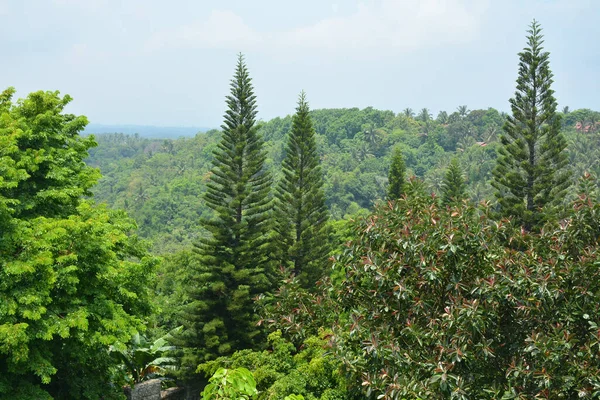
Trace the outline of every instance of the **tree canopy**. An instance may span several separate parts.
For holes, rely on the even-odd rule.
[[[109,346],[123,346],[136,331],[144,329],[143,318],[151,312],[147,282],[157,262],[147,255],[145,247],[131,233],[136,226],[123,212],[110,210],[83,199],[99,175],[97,170],[87,167],[83,162],[89,148],[95,144],[92,138],[83,139],[77,134],[86,124],[86,118],[63,113],[63,108],[71,99],[67,96],[61,98],[57,92],[36,92],[15,104],[11,103],[12,88],[3,93],[0,109],[0,137],[3,142],[0,148],[0,210],[2,214],[0,288],[0,397],[15,399],[47,398],[84,399],[111,398],[120,394],[113,384],[112,368],[115,364],[109,353]]]

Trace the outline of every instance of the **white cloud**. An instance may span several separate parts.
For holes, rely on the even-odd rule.
[[[247,25],[246,25],[241,17],[230,11],[214,10],[206,20],[183,26],[171,31],[162,31],[153,36],[146,44],[146,49],[153,50],[166,47],[216,48],[239,49],[260,45],[264,38],[257,32]]]
[[[332,50],[346,50],[381,49],[386,48],[399,49],[414,48],[424,46],[470,41],[477,33],[482,15],[487,7],[487,1],[451,0],[383,0],[360,5],[357,12],[344,17],[333,17],[322,20],[315,24],[286,33],[282,40],[299,46]]]
[[[215,10],[209,15],[208,19],[180,27],[174,30],[159,32],[148,41],[146,46],[148,50],[173,47],[216,48],[239,50],[257,50],[281,52],[286,50],[305,49],[323,50],[329,52],[353,50],[358,51],[367,51],[389,49],[411,49],[426,46],[451,44],[471,41],[477,34],[484,14],[488,7],[489,0],[375,0],[359,4],[357,11],[342,16],[341,8],[333,4],[334,15],[323,19],[313,24],[286,31],[272,32],[262,32],[246,24],[240,16],[230,11]]]

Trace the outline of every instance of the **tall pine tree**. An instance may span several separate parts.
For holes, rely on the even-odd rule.
[[[292,122],[292,127],[288,135],[282,169],[283,177],[277,185],[275,207],[275,229],[281,264],[291,267],[304,286],[312,286],[323,273],[330,249],[328,243],[326,228],[328,213],[325,201],[322,172],[320,167],[314,130],[304,92],[299,97],[298,106]]]
[[[260,329],[256,326],[252,299],[258,294],[270,289],[268,247],[268,237],[271,202],[269,196],[271,178],[264,168],[266,153],[255,123],[256,101],[250,77],[242,55],[240,55],[231,85],[230,95],[226,97],[227,109],[222,127],[222,137],[214,156],[212,172],[204,198],[207,204],[214,212],[214,219],[201,221],[209,235],[196,244],[195,249],[199,257],[189,283],[190,298],[194,300],[187,308],[184,338],[188,358],[184,358],[184,365],[194,368],[197,363],[221,355],[227,355],[238,349],[251,348],[260,340]]]
[[[567,168],[568,158],[565,150],[567,143],[560,131],[561,126],[560,115],[556,113],[557,104],[551,87],[553,75],[549,67],[549,53],[544,51],[540,25],[534,20],[530,27],[526,48],[519,55],[519,72],[515,97],[510,100],[512,112],[503,127],[504,133],[501,137],[501,144],[492,183],[496,191],[501,216],[511,218],[521,224],[527,231],[539,229],[548,218],[554,217],[560,203],[564,198],[566,191],[570,184],[570,173]]]
[[[406,183],[405,178],[405,171],[406,169],[404,160],[402,154],[400,147],[395,147],[393,151],[391,165],[388,174],[388,200],[394,200],[399,199],[404,193],[404,187]]]
[[[457,159],[453,157],[446,172],[442,185],[442,205],[445,206],[457,204],[466,198],[466,184],[459,164]]]

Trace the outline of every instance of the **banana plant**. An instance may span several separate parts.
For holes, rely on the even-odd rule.
[[[170,341],[175,333],[180,331],[184,328],[181,326],[152,342],[148,341],[146,337],[137,333],[132,338],[127,349],[123,351],[113,349],[112,353],[123,365],[126,371],[126,380],[133,384],[147,380],[167,375],[169,371],[173,371],[176,367],[176,358],[165,356],[168,352],[174,350],[176,346],[170,345]]]

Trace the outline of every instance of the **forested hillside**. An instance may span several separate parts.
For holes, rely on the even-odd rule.
[[[157,377],[156,387],[179,386],[175,391],[188,400],[246,400],[557,399],[600,398],[600,197],[600,112],[584,109],[558,111],[548,53],[544,51],[540,24],[532,21],[519,59],[516,86],[507,115],[494,109],[470,110],[465,104],[434,117],[427,109],[395,112],[367,108],[310,110],[309,95],[301,91],[292,115],[260,123],[252,78],[243,55],[238,54],[221,128],[187,138],[159,140],[118,133],[94,136],[82,135],[88,118],[64,112],[72,98],[41,90],[16,101],[12,86],[0,93],[0,400],[124,399],[125,388]]]
[[[452,158],[456,157],[466,180],[468,196],[474,201],[493,198],[490,178],[496,159],[498,140],[506,116],[494,109],[469,110],[467,106],[460,106],[453,112],[440,112],[434,119],[426,108],[415,114],[410,108],[399,112],[364,109],[327,109],[311,111],[325,183],[326,200],[333,219],[341,219],[357,213],[364,213],[385,196],[392,149],[397,146],[401,149],[407,168],[407,176],[414,175],[424,180],[428,190],[439,195],[446,170]],[[126,209],[138,222],[141,235],[153,240],[156,251],[174,250],[189,244],[202,233],[197,222],[209,212],[201,197],[208,179],[212,155],[220,136],[220,131],[212,130],[192,137],[169,140],[143,138],[137,135],[110,134],[96,135],[98,147],[91,149],[87,163],[100,169],[103,177],[93,190],[96,200],[112,207]],[[562,129],[568,141],[568,150],[573,182],[586,171],[597,175],[600,170],[600,113],[586,109],[570,111],[566,107],[563,111]],[[284,139],[291,126],[291,116],[269,120],[259,126],[268,152],[267,166],[278,179],[284,152]]]

